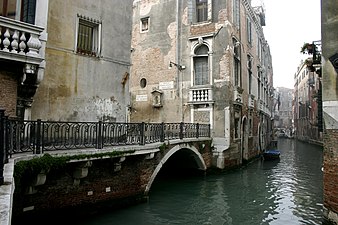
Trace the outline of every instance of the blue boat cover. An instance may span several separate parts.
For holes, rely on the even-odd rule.
[[[267,150],[263,153],[268,154],[279,155],[280,153],[280,151],[278,150]]]

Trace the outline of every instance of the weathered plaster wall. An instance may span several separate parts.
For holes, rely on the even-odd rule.
[[[262,30],[252,22],[252,44],[248,43],[246,27],[249,14],[241,0],[240,29],[236,28],[233,23],[233,16],[232,1],[212,1],[211,19],[207,22],[197,23],[192,22],[190,5],[194,1],[148,1],[134,1],[133,15],[131,85],[131,100],[132,104],[131,121],[178,122],[210,123],[212,127],[212,136],[218,139],[218,143],[222,142],[225,147],[220,149],[225,150],[227,138],[234,145],[231,151],[224,155],[227,164],[237,163],[241,161],[239,152],[241,148],[240,140],[234,141],[234,88],[233,37],[237,39],[240,43],[242,86],[243,90],[243,101],[239,109],[241,121],[248,117],[249,111],[248,100],[250,96],[248,88],[247,53],[253,58],[252,73],[253,77],[252,84],[252,92],[257,102],[258,96],[258,70],[257,65],[265,69],[261,76],[272,86],[272,74],[271,59],[268,46],[265,42]],[[193,62],[194,48],[202,43],[206,44],[209,48],[209,57],[210,85],[205,85],[212,88],[213,102],[205,104],[190,104],[189,93],[193,85],[192,80],[194,71]],[[266,114],[262,120],[258,112],[258,103],[255,109],[251,108],[252,122],[252,136],[246,136],[246,142],[245,153],[249,158],[258,153],[258,125],[263,120],[271,120]],[[152,107],[152,93],[153,89],[162,89],[162,107]],[[140,31],[141,19],[149,17],[149,29],[145,32]],[[262,40],[262,46],[264,54],[261,59],[258,59],[258,40]],[[174,66],[170,69],[167,68],[170,61],[184,66],[183,71]],[[230,110],[230,119],[225,119],[225,113],[228,106]],[[143,77],[147,82],[146,87],[141,87],[140,82]],[[263,105],[268,108],[268,101]],[[163,87],[163,83],[171,84]],[[242,134],[248,134],[247,130]],[[269,136],[268,132],[265,136]]]
[[[46,66],[45,77],[38,90],[32,106],[32,118],[36,119],[78,121],[94,121],[101,120],[114,122],[115,121],[126,121],[126,109],[129,102],[129,88],[128,84],[130,61],[131,24],[132,10],[132,0],[119,2],[119,4],[114,4],[110,1],[106,0],[94,1],[76,1],[66,2],[59,0],[50,2],[49,7],[48,30],[49,38],[46,51]],[[76,41],[77,14],[85,16],[102,22],[101,53],[99,57],[93,57],[81,55],[76,53],[75,41]]]

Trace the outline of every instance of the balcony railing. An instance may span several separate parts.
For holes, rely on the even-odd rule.
[[[210,87],[202,87],[198,88],[190,88],[189,95],[189,102],[193,104],[196,103],[200,103],[211,102],[213,101],[213,97],[212,88]]]
[[[243,103],[242,93],[242,89],[239,87],[235,87],[234,94],[234,103],[241,104]]]
[[[38,64],[43,60],[39,52],[42,45],[40,38],[42,31],[43,33],[44,28],[26,23],[8,18],[0,16],[0,57],[5,59],[18,61],[27,63]]]
[[[261,100],[258,100],[257,106],[258,104],[258,110],[260,111],[264,111],[264,104],[263,100],[259,99]]]
[[[250,108],[254,108],[254,95],[252,95],[250,94],[248,98],[248,105]]]

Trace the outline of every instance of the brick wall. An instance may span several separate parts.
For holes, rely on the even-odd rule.
[[[201,35],[211,33],[215,31],[215,24],[213,23],[209,23],[207,24],[192,26],[190,28],[190,32],[192,36]]]
[[[324,207],[334,212],[338,213],[338,159],[337,155],[338,153],[337,149],[338,143],[338,130],[326,130],[326,134],[324,136],[324,171],[323,175],[324,183]]]
[[[80,180],[80,184],[75,184],[73,174],[74,170],[80,163],[69,163],[65,168],[48,172],[45,184],[35,187],[37,193],[31,194],[27,194],[29,180],[21,185],[16,184],[16,191],[14,195],[13,210],[13,224],[21,224],[26,220],[33,218],[38,218],[52,220],[54,216],[65,215],[81,216],[101,210],[121,207],[141,201],[145,200],[143,195],[145,188],[154,169],[157,164],[158,157],[148,160],[144,160],[144,156],[129,156],[122,162],[120,171],[114,171],[114,162],[118,162],[119,158],[112,159],[96,160],[92,161],[92,165],[88,169],[88,175]],[[24,212],[28,208],[32,209],[33,206],[35,209]]]
[[[0,71],[0,108],[4,108],[6,111],[5,110],[5,115],[10,116],[16,116],[16,112],[17,92],[17,82],[16,75],[12,73],[4,71]]]

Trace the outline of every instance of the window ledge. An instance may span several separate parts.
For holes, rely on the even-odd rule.
[[[190,25],[195,27],[208,25],[212,24],[212,21],[210,20],[206,21],[200,22],[194,22]]]

